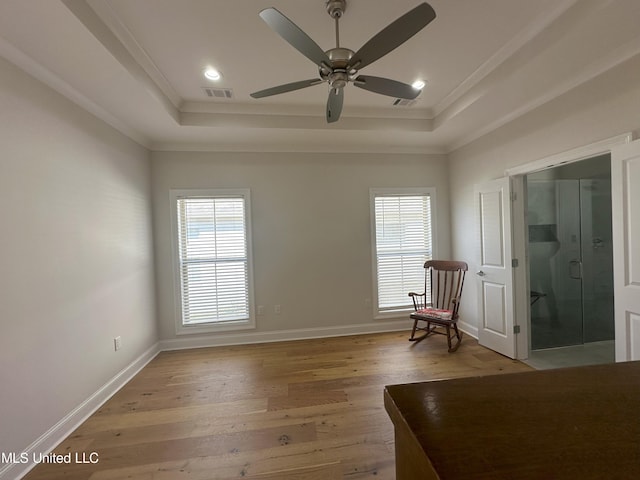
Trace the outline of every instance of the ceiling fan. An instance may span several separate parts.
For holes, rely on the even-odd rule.
[[[435,12],[429,4],[424,2],[394,21],[373,37],[356,52],[340,46],[339,21],[346,9],[346,0],[326,0],[327,13],[335,20],[336,47],[324,52],[305,32],[275,8],[268,8],[261,11],[259,16],[280,36],[315,64],[319,70],[319,78],[304,80],[265,89],[251,94],[252,98],[261,98],[293,91],[327,82],[330,87],[326,110],[327,123],[335,122],[340,118],[344,99],[344,87],[351,82],[357,87],[376,93],[404,99],[415,99],[421,91],[412,86],[398,81],[379,77],[358,74],[359,70],[367,66],[401,45],[430,23],[436,16]]]

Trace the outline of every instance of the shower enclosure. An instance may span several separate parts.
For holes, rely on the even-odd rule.
[[[611,185],[609,159],[599,158],[527,175],[528,209],[531,328],[531,350],[577,345],[614,339],[613,262],[611,222]]]

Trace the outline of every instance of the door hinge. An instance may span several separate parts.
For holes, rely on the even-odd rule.
[[[512,259],[511,263],[513,268],[519,267],[518,266],[519,264],[518,259]]]
[[[520,326],[518,325],[514,325],[513,329],[513,333],[515,334],[519,334],[520,332]]]

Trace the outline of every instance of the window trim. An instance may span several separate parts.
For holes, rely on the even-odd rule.
[[[431,224],[431,236],[432,258],[437,258],[437,200],[435,187],[401,187],[397,188],[370,188],[370,207],[371,252],[372,266],[372,292],[373,290],[372,302],[373,316],[374,320],[382,320],[403,317],[407,313],[413,312],[413,308],[407,308],[381,312],[378,307],[378,287],[376,224],[375,213],[375,198],[378,196],[405,196],[426,195],[430,196]]]
[[[224,189],[213,188],[209,189],[170,189],[170,201],[171,233],[174,293],[175,329],[176,335],[209,333],[252,329],[256,329],[256,321],[254,295],[251,213],[251,198],[249,189]],[[218,323],[206,323],[191,325],[183,325],[182,298],[182,289],[179,250],[179,234],[177,200],[185,198],[223,198],[225,197],[243,197],[245,205],[245,222],[247,257],[247,272],[249,312],[249,318],[245,319]]]

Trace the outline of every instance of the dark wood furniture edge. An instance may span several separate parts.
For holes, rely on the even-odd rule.
[[[384,406],[394,426],[395,450],[396,476],[396,480],[439,480],[440,478],[436,472],[420,444],[406,422],[389,393],[387,387],[385,387],[384,394]]]

